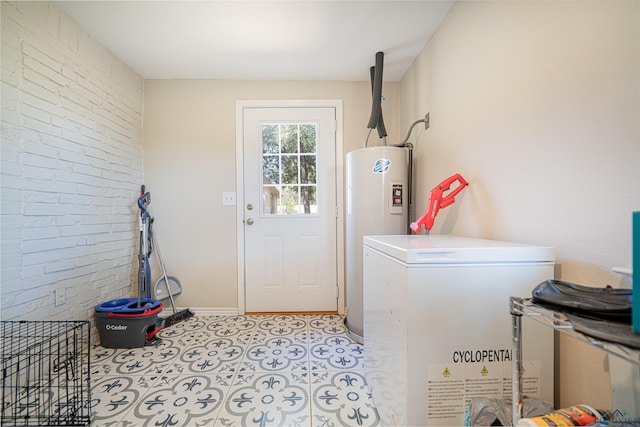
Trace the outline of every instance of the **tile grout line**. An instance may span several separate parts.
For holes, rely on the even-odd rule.
[[[231,397],[231,393],[232,389],[235,384],[245,359],[248,355],[249,351],[258,328],[258,322],[256,322],[252,329],[251,333],[247,341],[244,345],[244,349],[242,357],[238,363],[238,367],[233,374],[233,377],[230,381],[227,387],[227,391],[226,396],[224,393],[220,406],[217,411],[213,425],[216,426],[220,424],[218,423],[220,415],[225,407],[226,404]],[[246,318],[248,316],[242,315]]]

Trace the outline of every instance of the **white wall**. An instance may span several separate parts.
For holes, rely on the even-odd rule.
[[[429,190],[443,179],[458,171],[471,183],[454,206],[441,211],[432,233],[445,233],[552,246],[557,248],[558,265],[555,278],[595,286],[630,284],[610,269],[615,266],[631,266],[631,212],[640,208],[640,23],[639,1],[588,1],[519,2],[507,1],[458,1],[399,85],[400,116],[406,125],[430,111],[431,129],[416,135],[416,182],[418,215],[425,210]],[[558,403],[562,406],[585,402],[604,409],[611,408],[604,354],[563,337],[559,342]]]
[[[152,204],[162,248],[170,268],[186,285],[179,305],[202,307],[236,307],[235,210],[221,205],[222,191],[235,191],[235,99],[343,98],[346,152],[361,146],[370,109],[369,83],[291,82],[154,81],[144,83],[50,2],[2,2],[2,131],[1,172],[2,195],[1,314],[3,319],[87,318],[96,303],[130,293],[136,269],[137,236],[135,199],[142,181],[143,113],[145,180],[154,196]],[[399,85],[386,85],[385,121],[393,139],[401,138],[411,122],[431,112],[431,130],[415,132],[417,212],[424,210],[429,190],[445,177],[459,171],[472,183],[455,205],[443,210],[433,233],[450,233],[555,246],[558,254],[557,278],[598,286],[622,282],[610,267],[630,264],[630,213],[640,209],[640,84],[640,14],[638,0],[604,2],[561,2],[459,1]],[[608,409],[606,361],[601,353],[561,338],[559,344],[558,403],[562,406],[583,402]],[[58,286],[67,290],[67,304],[55,308],[52,291]]]
[[[52,2],[5,2],[1,3],[2,22],[1,71],[2,124],[1,169],[2,204],[1,209],[1,319],[6,320],[83,320],[91,317],[95,305],[110,299],[130,294],[137,268],[137,209],[135,205],[143,175],[142,152],[143,80],[95,41]],[[66,302],[58,307],[54,303],[55,289],[65,290]]]
[[[222,205],[222,192],[242,191],[236,187],[236,141],[235,100],[280,99],[343,99],[344,141],[344,152],[363,147],[371,105],[371,90],[369,82],[321,82],[182,80],[146,80],[145,85],[145,181],[152,194],[152,206],[157,236],[169,274],[178,277],[184,289],[177,299],[178,306],[196,309],[214,309],[225,312],[238,310],[236,223],[236,207]],[[390,137],[395,138],[397,123],[393,110],[395,84],[387,84],[384,93],[391,99],[384,104],[385,120]],[[161,275],[154,259],[154,281]],[[378,145],[377,133],[370,140],[370,145]]]

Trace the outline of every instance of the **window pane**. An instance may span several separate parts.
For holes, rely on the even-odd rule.
[[[262,125],[263,159],[263,215],[317,214],[317,124],[303,123],[304,124],[293,123],[271,124],[267,123]]]
[[[300,182],[303,184],[316,184],[316,155],[300,155]]]
[[[276,186],[270,185],[264,185],[263,188],[263,213],[269,215],[278,213],[277,209],[279,204],[280,192]]]
[[[264,184],[280,184],[279,173],[279,156],[268,156],[264,155],[263,158],[263,166]]]
[[[282,184],[298,184],[298,156],[282,156]]]
[[[301,213],[310,214],[315,214],[318,212],[317,207],[316,186],[301,186],[300,189],[301,202],[303,210]]]
[[[281,125],[282,153],[298,153],[298,124],[291,124],[289,125]]]
[[[262,131],[263,153],[279,153],[279,135],[278,133],[279,125],[275,124],[262,124]]]
[[[283,189],[282,201],[282,205],[279,210],[281,213],[288,214],[294,214],[299,213],[298,188],[297,186],[284,186]]]
[[[316,153],[316,124],[304,124],[300,126],[300,142],[301,146],[300,153]]]

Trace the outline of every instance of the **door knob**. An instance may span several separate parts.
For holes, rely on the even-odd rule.
[[[253,206],[250,202],[248,205],[247,203],[247,209],[249,210],[253,210]]]
[[[246,225],[253,225],[254,221],[253,218],[247,218],[245,221]]]

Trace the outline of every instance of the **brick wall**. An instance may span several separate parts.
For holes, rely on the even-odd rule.
[[[138,233],[136,200],[143,177],[143,79],[115,57],[51,2],[2,2],[1,7],[1,176],[1,320],[29,319],[80,320],[91,318],[94,306],[100,302],[131,294],[136,285]],[[62,290],[65,303],[56,305],[55,290]]]

